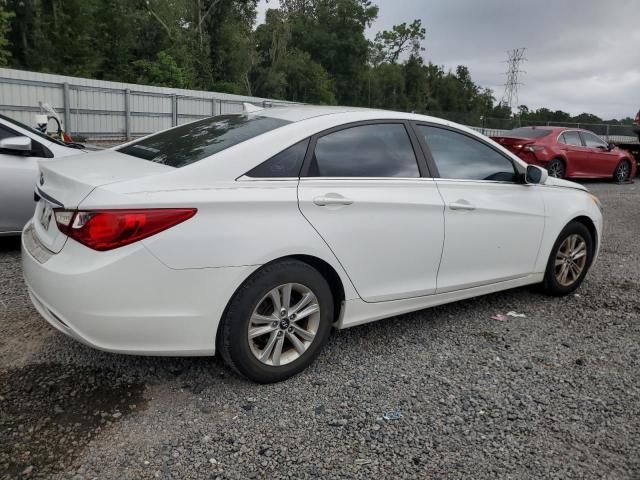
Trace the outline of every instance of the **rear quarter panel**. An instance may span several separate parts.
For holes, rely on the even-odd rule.
[[[197,214],[185,222],[142,241],[146,248],[167,267],[174,269],[190,269],[247,266],[258,266],[286,256],[297,255],[309,255],[322,259],[333,267],[341,278],[345,291],[346,299],[359,298],[344,270],[327,245],[299,211],[297,199],[298,179],[262,181],[257,180],[220,182],[208,189],[192,189],[121,194],[98,188],[82,203],[81,208],[138,208],[151,207],[198,208]]]

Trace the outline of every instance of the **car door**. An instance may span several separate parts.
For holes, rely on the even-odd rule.
[[[618,163],[618,153],[611,151],[608,147],[607,143],[594,134],[586,131],[581,131],[580,134],[586,147],[589,151],[588,160],[585,167],[585,175],[588,176],[608,177],[612,175]]]
[[[402,121],[352,123],[323,133],[312,140],[298,188],[299,206],[302,213],[329,246],[345,269],[362,299],[368,302],[375,302],[435,294],[437,271],[441,256],[444,237],[443,202],[434,180],[428,176],[424,159],[416,138],[407,123]]]
[[[589,159],[590,154],[589,149],[585,147],[579,132],[575,130],[570,130],[562,133],[559,137],[559,142],[561,145],[561,150],[564,151],[567,161],[566,170],[565,174],[570,177],[579,176],[586,176],[588,171]]]
[[[6,150],[0,150],[0,233],[15,232],[21,231],[24,225],[33,214],[35,206],[34,199],[34,190],[37,182],[38,160],[46,156],[47,149],[32,139],[32,152],[21,152]],[[0,124],[0,139],[22,135]]]
[[[416,132],[430,158],[432,169],[436,169],[439,175],[436,182],[445,204],[445,242],[437,280],[437,294],[524,277],[533,272],[544,229],[544,202],[539,187],[520,183],[513,161],[504,154],[476,137],[451,128],[425,124],[415,124]]]

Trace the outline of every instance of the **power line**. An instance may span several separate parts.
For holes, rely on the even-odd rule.
[[[525,71],[520,69],[521,64],[527,61],[524,55],[526,48],[522,47],[507,51],[508,57],[507,62],[508,68],[505,74],[507,78],[505,85],[505,90],[501,102],[502,105],[508,105],[512,112],[513,109],[518,107],[518,96],[519,86],[525,85],[519,81],[520,75],[526,73]]]

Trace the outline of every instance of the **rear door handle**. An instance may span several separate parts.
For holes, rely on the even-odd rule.
[[[313,203],[319,206],[340,205],[350,205],[355,202],[351,199],[347,198],[335,193],[327,193],[327,194],[316,197],[313,199]]]
[[[474,205],[467,201],[463,199],[460,199],[453,203],[449,204],[449,208],[452,210],[465,210],[469,211],[474,210],[476,209],[475,205]]]

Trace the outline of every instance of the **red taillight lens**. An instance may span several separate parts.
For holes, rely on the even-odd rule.
[[[55,212],[57,225],[59,230],[75,240],[95,250],[104,251],[121,247],[151,236],[181,223],[195,215],[198,209],[136,209],[134,210],[112,210],[78,211],[59,210]]]

